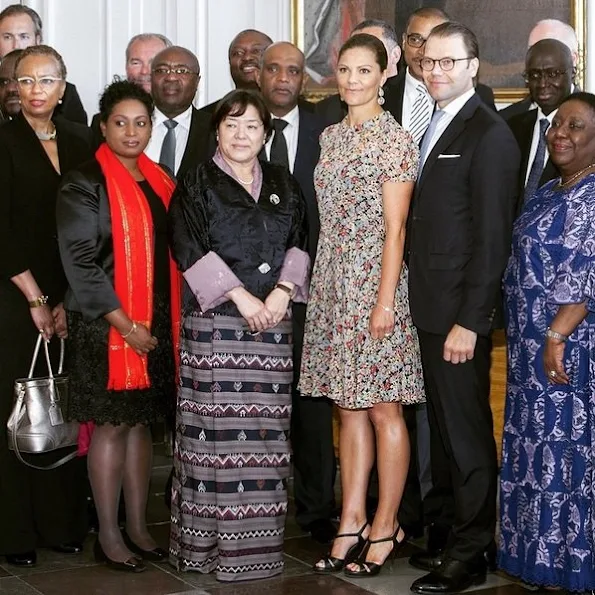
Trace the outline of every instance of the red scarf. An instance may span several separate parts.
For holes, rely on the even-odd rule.
[[[153,310],[153,255],[154,248],[153,223],[150,208],[144,195],[130,173],[107,145],[103,143],[95,155],[105,176],[111,216],[114,256],[114,289],[124,311],[131,319],[151,329]],[[115,328],[110,327],[108,342],[108,389],[117,391],[148,388],[151,384],[147,367],[147,355],[140,356],[130,347]],[[159,166],[143,153],[138,158],[138,169],[167,208],[176,185]],[[178,352],[181,312],[181,276],[170,254],[170,268],[172,335],[176,365],[178,371]]]

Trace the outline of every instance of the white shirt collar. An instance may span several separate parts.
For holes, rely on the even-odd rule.
[[[417,89],[419,85],[422,85],[425,89],[425,85],[424,82],[419,80],[412,76],[410,72],[409,67],[407,67],[405,75],[405,85],[415,89]]]
[[[288,122],[288,125],[293,126],[298,126],[299,122],[299,107],[297,104],[293,109],[284,116],[280,117],[271,114],[272,119],[282,119]]]
[[[537,116],[536,123],[540,122],[543,118],[546,118],[549,122],[551,126],[551,124],[558,110],[557,109],[553,110],[550,114],[546,116],[538,105],[537,110]]]
[[[453,100],[443,108],[443,111],[453,117],[460,111],[467,102],[475,93],[475,89],[474,87],[469,90]]]
[[[189,131],[191,122],[192,114],[192,104],[186,110],[174,118],[172,119],[179,123],[177,124]],[[161,112],[158,108],[155,108],[153,116],[153,126],[156,127],[164,122],[169,119],[166,115]]]

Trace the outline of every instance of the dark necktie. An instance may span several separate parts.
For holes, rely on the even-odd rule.
[[[270,162],[277,163],[283,165],[289,169],[289,161],[287,143],[283,131],[289,123],[282,119],[276,118],[272,120],[272,125],[274,130],[274,134],[270,151]]]
[[[524,197],[524,203],[531,198],[538,188],[540,179],[543,173],[546,147],[546,133],[550,123],[546,118],[542,118],[539,123],[540,127],[538,144],[534,160],[531,167],[525,188]]]
[[[175,175],[175,165],[176,143],[175,129],[178,124],[175,120],[168,119],[163,122],[167,129],[167,132],[164,138],[159,159],[159,163],[167,166]]]

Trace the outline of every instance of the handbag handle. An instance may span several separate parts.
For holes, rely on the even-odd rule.
[[[47,466],[39,466],[26,461],[23,457],[18,447],[17,434],[17,427],[16,423],[11,432],[12,438],[12,444],[14,452],[19,461],[29,467],[39,470],[50,470],[55,469],[64,464],[76,458],[78,454],[76,446],[74,451],[63,457],[57,461]]]
[[[29,379],[33,378],[34,370],[37,360],[43,336],[40,334],[37,339],[36,345],[35,346],[32,360],[27,378]],[[48,369],[48,376],[53,379],[54,377],[49,354],[48,342],[44,340],[44,345],[45,357]],[[62,374],[63,368],[65,349],[65,343],[64,339],[60,339],[61,343],[60,348],[60,355],[58,371],[58,375]]]

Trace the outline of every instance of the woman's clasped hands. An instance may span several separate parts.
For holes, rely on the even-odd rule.
[[[251,332],[256,333],[267,330],[277,325],[285,316],[289,307],[290,295],[282,290],[278,288],[273,289],[266,298],[264,302],[259,299],[242,287],[237,287],[226,294],[234,302],[242,317],[246,320]]]

